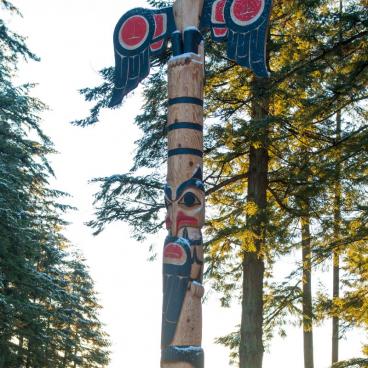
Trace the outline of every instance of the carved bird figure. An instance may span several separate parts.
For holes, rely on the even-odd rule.
[[[172,7],[154,10],[140,8],[132,9],[122,16],[116,25],[113,38],[115,57],[115,73],[113,94],[109,106],[113,107],[121,102],[125,95],[134,90],[143,79],[148,76],[150,69],[150,61],[153,57],[160,56],[165,52],[168,40],[171,39],[173,53],[174,57],[187,52],[198,53],[198,45],[202,39],[201,34],[210,30],[212,39],[217,42],[227,42],[227,57],[240,65],[251,69],[258,77],[265,77],[269,75],[266,64],[266,42],[268,22],[270,14],[272,0],[205,0],[199,30],[194,27],[190,27],[181,34],[177,29]]]

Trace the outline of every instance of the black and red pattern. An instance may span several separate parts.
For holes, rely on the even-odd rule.
[[[126,94],[135,89],[142,80],[149,74],[151,57],[160,55],[165,51],[168,40],[171,36],[174,56],[187,52],[197,52],[198,45],[201,41],[201,35],[199,31],[192,28],[185,30],[183,35],[177,31],[172,6],[163,9],[151,10],[140,8],[133,9],[122,16],[116,26],[114,33],[115,67],[115,78],[113,95],[110,102],[110,107],[118,105]],[[205,0],[200,27],[200,31],[204,32],[209,29],[213,40],[219,42],[227,42],[227,56],[243,67],[251,68],[258,77],[269,77],[266,61],[266,45],[267,31],[271,8],[272,0]]]
[[[113,95],[110,102],[110,107],[117,105],[121,102],[124,96],[136,88],[141,81],[149,74],[150,68],[150,57],[159,55],[165,51],[169,36],[176,29],[171,7],[157,10],[152,10],[140,8],[133,9],[122,16],[116,25],[113,38],[114,42],[115,60],[115,78]]]
[[[205,0],[204,9],[201,24],[201,28],[210,28],[212,39],[219,42],[227,41],[227,56],[238,64],[251,69],[257,76],[264,77],[269,77],[266,62],[266,45],[267,31],[271,8],[272,4],[272,0]]]

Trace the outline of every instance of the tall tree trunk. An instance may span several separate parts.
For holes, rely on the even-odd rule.
[[[6,334],[0,334],[0,368],[6,368],[7,363],[7,359],[8,361],[10,355],[9,348],[9,342],[10,338],[7,337],[10,335]]]
[[[27,354],[25,367],[27,368],[31,368],[31,356],[32,344],[29,338],[27,348]]]
[[[76,328],[75,334],[74,335],[75,343],[73,357],[74,357],[74,361],[73,368],[77,368],[77,356],[79,349],[78,349],[80,345],[80,341],[78,337],[79,329],[80,328]],[[81,356],[81,362],[80,360],[81,366],[83,366],[82,362],[83,358]]]
[[[49,337],[47,338],[44,351],[45,360],[45,364],[46,364],[45,368],[49,368],[50,364],[50,360],[48,353],[50,343],[51,333],[50,328],[51,318],[50,315],[47,319],[47,323],[46,332]],[[49,298],[49,303],[51,306],[51,298]]]
[[[24,346],[23,348],[24,342],[24,338],[21,334],[18,338],[19,340],[18,344],[17,361],[17,365],[18,367],[22,367],[23,365],[23,352]]]
[[[338,362],[339,356],[339,316],[333,316],[332,323],[332,355],[331,364]],[[340,269],[339,262],[339,255],[337,251],[334,251],[333,258],[333,298],[334,300],[339,297],[339,284],[340,278],[339,273]]]
[[[303,299],[302,303],[303,315],[303,332],[304,354],[304,368],[314,368],[313,349],[313,327],[312,323],[313,319],[312,300],[312,285],[311,274],[312,270],[311,255],[311,240],[310,225],[309,204],[306,204],[305,209],[305,215],[301,219],[302,241],[302,251],[303,273]]]
[[[0,311],[1,323],[4,325],[1,327],[0,340],[0,368],[6,368],[7,362],[10,357],[9,342],[11,340],[12,336],[11,328],[6,326],[10,326],[13,324],[9,315],[7,315],[5,305],[1,307]],[[10,290],[8,286],[10,284],[5,279],[3,282],[3,288],[0,290],[4,295],[6,299],[10,296]]]
[[[247,226],[249,230],[253,232],[255,236],[254,241],[255,250],[245,250],[243,256],[243,288],[242,303],[241,336],[239,351],[240,361],[240,368],[261,368],[262,364],[264,348],[263,345],[263,293],[264,263],[262,252],[265,242],[266,211],[267,199],[266,195],[268,182],[268,132],[267,128],[259,128],[259,122],[268,116],[269,102],[264,92],[267,91],[267,81],[263,79],[255,79],[252,86],[254,98],[252,109],[253,126],[259,131],[259,136],[251,145],[249,159],[248,188],[248,203],[254,203],[258,209],[256,215],[247,217]]]
[[[341,214],[341,184],[340,171],[341,169],[339,161],[336,167],[336,176],[337,174],[334,201],[334,241],[338,240],[340,236]],[[339,361],[339,316],[333,316],[332,323],[332,348],[331,363],[333,364]],[[333,256],[333,300],[339,299],[340,279],[340,263],[339,252],[334,249]],[[337,112],[336,121],[336,141],[341,140],[341,129],[342,113],[341,110]],[[343,10],[343,0],[339,0],[340,25],[339,38],[340,43],[342,40],[342,23],[341,19]]]
[[[334,240],[337,241],[340,237],[341,215],[341,199],[342,199],[340,170],[341,171],[340,163],[338,162],[336,166],[336,175],[337,175],[335,188],[334,203]],[[340,259],[338,250],[333,250],[333,300],[339,299],[340,279]],[[332,355],[331,364],[338,362],[339,356],[339,316],[333,316],[332,323]],[[336,139],[339,140],[341,139],[341,111],[338,111],[336,119]]]

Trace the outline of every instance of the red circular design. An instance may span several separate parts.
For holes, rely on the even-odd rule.
[[[127,49],[133,49],[137,48],[143,44],[147,37],[149,29],[148,21],[142,16],[133,16],[127,19],[123,24],[120,31],[120,41],[123,47]]]
[[[264,0],[234,0],[232,7],[232,14],[238,22],[243,23],[250,23],[256,20],[262,12],[264,7]]]

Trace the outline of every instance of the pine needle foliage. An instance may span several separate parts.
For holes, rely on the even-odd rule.
[[[66,224],[62,217],[64,212],[72,208],[63,203],[67,194],[50,188],[49,179],[54,174],[48,162],[48,155],[55,152],[51,140],[42,132],[39,115],[46,108],[42,102],[31,96],[32,84],[16,85],[14,81],[20,59],[37,61],[37,57],[28,50],[23,38],[8,29],[3,19],[0,19],[0,364],[0,368],[83,367],[106,367],[109,360],[109,342],[97,315],[100,309],[92,281],[82,258],[72,253],[72,247],[60,232]],[[8,1],[1,0],[0,5],[1,11],[19,14],[18,10]]]

